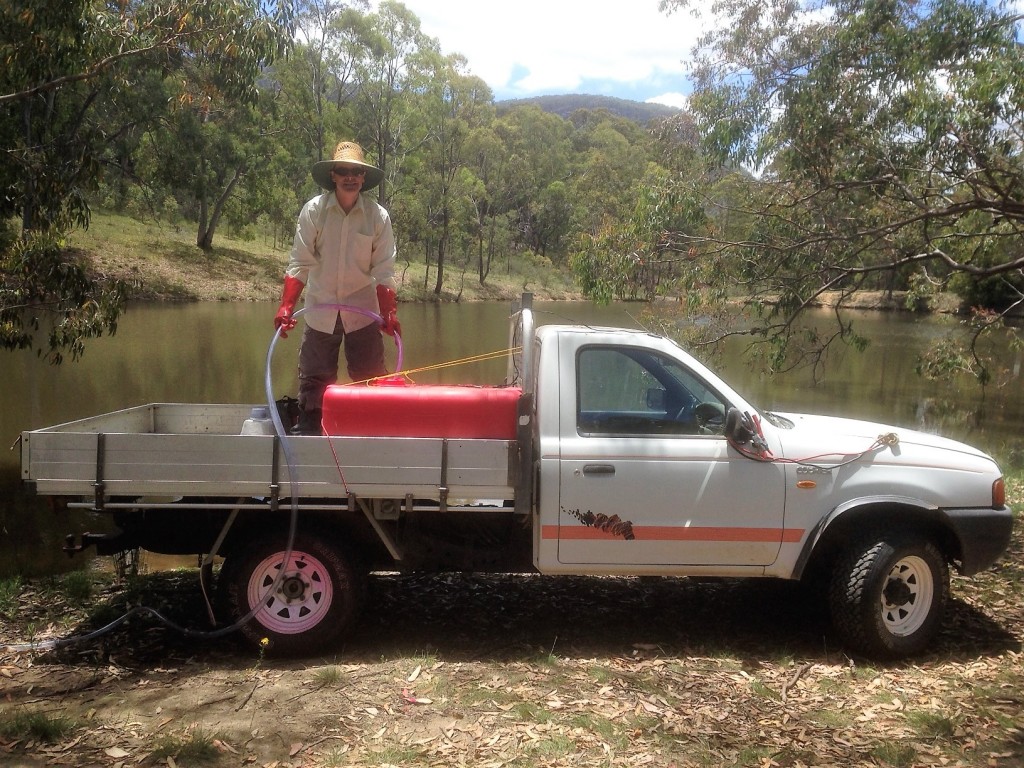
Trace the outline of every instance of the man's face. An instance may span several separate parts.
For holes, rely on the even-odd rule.
[[[357,166],[353,166],[342,164],[334,166],[331,172],[332,179],[334,180],[336,189],[345,192],[358,192],[361,188],[363,184],[365,175],[365,169]]]

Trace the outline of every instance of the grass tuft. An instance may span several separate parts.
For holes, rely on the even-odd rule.
[[[940,712],[924,711],[907,712],[907,722],[922,739],[931,741],[942,740],[948,741],[953,739],[957,730],[957,722],[952,718]]]
[[[343,682],[344,677],[340,669],[335,666],[327,666],[317,670],[313,679],[315,684],[319,687],[337,687]]]
[[[72,571],[62,576],[60,587],[68,599],[80,601],[84,602],[92,598],[94,591],[93,581],[90,574],[85,571]]]
[[[166,735],[158,741],[150,757],[157,760],[172,759],[181,765],[190,765],[215,762],[220,756],[220,752],[214,742],[216,737],[196,727],[182,736]]]
[[[18,597],[23,587],[23,582],[21,577],[17,575],[9,578],[0,580],[0,616],[12,617],[18,605]]]
[[[915,764],[917,753],[913,745],[895,741],[887,740],[878,744],[871,752],[872,756],[890,768],[909,768]]]
[[[76,722],[64,716],[51,716],[41,712],[28,710],[12,711],[0,711],[0,737],[10,740],[21,740],[38,741],[46,743],[55,743],[78,727]]]

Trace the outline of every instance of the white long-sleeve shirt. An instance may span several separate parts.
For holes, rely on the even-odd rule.
[[[304,205],[298,216],[295,235],[286,274],[305,283],[305,307],[323,304],[343,304],[380,313],[375,290],[378,283],[395,289],[394,268],[396,246],[388,211],[374,201],[360,194],[355,207],[346,215],[332,191],[314,197]],[[328,333],[334,332],[338,311],[330,309],[306,311],[302,316],[313,329]],[[361,314],[341,312],[346,333],[370,325],[374,320]]]

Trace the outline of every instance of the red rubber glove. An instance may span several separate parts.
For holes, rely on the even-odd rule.
[[[395,291],[391,288],[384,285],[377,285],[376,289],[380,313],[382,320],[382,330],[389,335],[393,336],[397,333],[401,337],[401,327],[397,317],[397,297]]]
[[[284,279],[284,284],[281,303],[274,320],[275,328],[280,329],[280,338],[287,338],[287,332],[292,330],[296,325],[297,321],[292,316],[297,302],[304,287],[304,283],[296,278],[286,275]]]

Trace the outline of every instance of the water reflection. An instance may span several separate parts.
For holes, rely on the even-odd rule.
[[[54,510],[21,490],[19,450],[13,444],[21,431],[150,402],[264,402],[264,374],[276,305],[261,303],[202,303],[182,305],[140,305],[129,308],[116,336],[90,342],[83,360],[56,368],[44,364],[32,352],[2,352],[0,439],[13,448],[0,454],[0,574],[52,572],[67,566],[59,547],[65,533],[97,530],[102,521],[88,514]],[[819,381],[806,370],[766,378],[744,366],[739,345],[728,347],[716,369],[754,404],[775,410],[813,411],[926,429],[972,443],[1002,457],[1021,450],[1020,426],[1024,421],[1024,387],[1020,386],[1021,353],[1005,345],[994,352],[1015,375],[1012,385],[983,394],[975,387],[922,380],[914,371],[917,355],[928,343],[949,333],[955,319],[881,313],[857,313],[857,330],[873,340],[866,353],[846,351],[833,357]],[[495,303],[401,305],[400,312],[404,333],[405,367],[419,383],[500,383],[505,376],[504,359],[420,370],[506,348],[508,303]],[[571,323],[639,327],[637,305],[594,306],[587,303],[540,303],[536,304],[538,323]],[[279,342],[270,367],[275,396],[294,393],[298,332]]]

